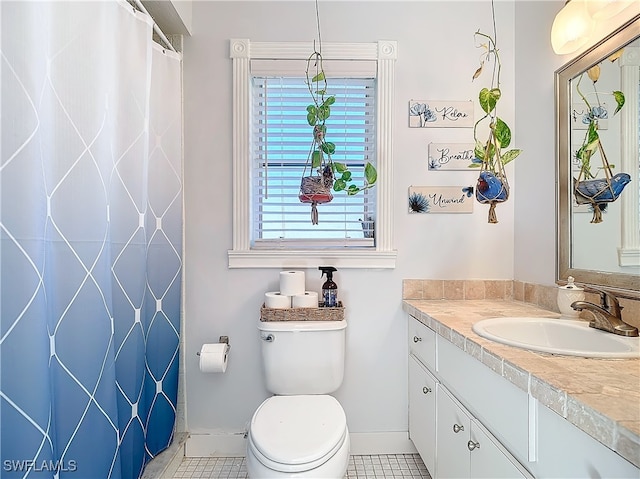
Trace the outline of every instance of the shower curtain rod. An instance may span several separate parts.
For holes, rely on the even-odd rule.
[[[153,18],[149,13],[140,0],[133,0],[138,8],[145,14],[149,16],[153,21],[153,29],[155,33],[159,36],[162,41],[171,51],[176,52],[175,48],[173,46],[162,31]]]

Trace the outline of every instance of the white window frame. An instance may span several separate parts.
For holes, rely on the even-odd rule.
[[[251,242],[251,129],[251,105],[252,99],[250,75],[250,59],[279,59],[306,60],[314,48],[312,42],[252,42],[248,39],[230,39],[230,53],[233,69],[233,249],[228,251],[229,268],[315,268],[320,264],[330,264],[338,268],[367,268],[386,269],[395,268],[397,252],[394,245],[393,218],[393,176],[392,159],[393,121],[395,78],[395,61],[397,57],[397,43],[393,41],[381,41],[370,43],[322,43],[323,58],[329,60],[375,60],[377,64],[377,178],[376,248],[339,250],[331,249],[251,249]]]

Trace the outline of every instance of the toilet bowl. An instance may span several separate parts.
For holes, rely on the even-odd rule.
[[[349,458],[350,444],[345,413],[337,400],[330,395],[294,395],[290,396],[273,396],[264,401],[253,415],[249,429],[246,460],[249,478],[268,478],[291,477],[327,479],[331,478],[342,479],[346,472]]]

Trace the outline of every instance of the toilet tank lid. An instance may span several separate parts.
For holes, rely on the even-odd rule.
[[[260,321],[258,327],[259,331],[324,331],[345,329],[347,325],[346,320],[342,320],[338,321]]]

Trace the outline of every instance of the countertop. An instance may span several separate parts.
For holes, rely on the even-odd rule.
[[[560,317],[558,314],[522,302],[499,300],[403,300],[403,309],[411,315],[512,383],[529,394],[573,424],[638,467],[640,467],[640,359],[601,359],[561,356],[530,351],[497,343],[481,337],[472,331],[472,324],[480,320],[500,316]]]

